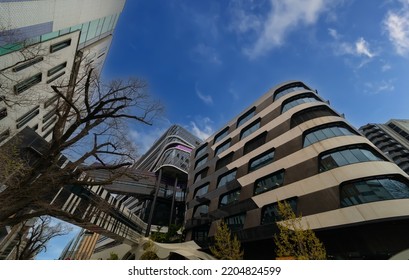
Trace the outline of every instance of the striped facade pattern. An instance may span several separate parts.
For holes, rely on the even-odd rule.
[[[205,246],[214,234],[218,220],[223,219],[243,243],[246,258],[260,258],[273,257],[274,248],[272,238],[277,229],[277,201],[287,200],[297,213],[303,217],[303,224],[315,230],[327,247],[330,257],[337,258],[385,258],[408,247],[408,242],[378,241],[391,236],[393,231],[398,236],[409,233],[408,221],[409,211],[409,187],[407,174],[391,161],[377,148],[354,128],[321,97],[313,90],[300,81],[290,81],[273,88],[199,147],[192,152],[188,190],[186,220],[187,240],[195,240]],[[384,227],[374,238],[367,238],[369,227],[390,221],[402,221],[399,234],[395,230],[396,224]],[[267,246],[268,250],[260,250],[260,246]],[[350,238],[355,241],[346,244]]]

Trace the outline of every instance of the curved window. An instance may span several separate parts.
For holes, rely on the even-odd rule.
[[[206,168],[204,169],[195,175],[195,179],[194,180],[195,183],[199,181],[207,176],[208,168]]]
[[[271,163],[274,159],[275,149],[272,149],[254,158],[249,161],[249,172],[251,172]]]
[[[204,204],[197,206],[194,212],[193,217],[194,218],[200,218],[206,216],[209,212],[209,205],[207,204]]]
[[[314,102],[321,101],[320,99],[313,94],[311,93],[307,93],[305,94],[297,95],[297,96],[290,98],[287,100],[283,102],[282,109],[281,113],[283,113],[294,107],[295,107],[304,103],[309,103]]]
[[[237,127],[241,126],[243,124],[252,118],[255,114],[255,110],[256,108],[254,107],[251,109],[238,119],[237,123]]]
[[[236,203],[239,199],[241,189],[237,189],[233,191],[228,193],[221,196],[220,197],[219,207],[221,207]]]
[[[198,168],[203,165],[207,162],[207,155],[203,157],[197,161],[196,161],[195,165],[195,169]]]
[[[242,130],[240,134],[240,140],[248,136],[257,130],[260,126],[260,119],[258,119],[258,120],[254,122]]]
[[[221,168],[226,166],[232,162],[234,154],[234,152],[232,152],[230,153],[224,157],[220,159],[216,162],[216,165],[215,170],[217,170]]]
[[[273,101],[275,101],[277,100],[283,96],[299,90],[310,90],[310,89],[300,82],[295,82],[297,83],[292,83],[284,86],[280,88],[275,91]]]
[[[266,143],[267,133],[268,132],[265,132],[261,134],[249,141],[244,145],[243,154],[244,155],[261,146],[265,144]]]
[[[408,184],[398,180],[390,178],[382,178],[378,179],[373,179],[344,184],[340,188],[340,193],[341,207],[346,207],[350,206],[378,201],[396,199],[400,199],[409,198],[409,186]]]
[[[208,193],[208,191],[209,183],[206,184],[201,186],[197,188],[196,189],[194,195],[194,197],[198,197],[199,195],[199,197]]]
[[[199,157],[205,153],[207,145],[207,142],[206,144],[202,146],[196,150],[195,157]]]
[[[215,149],[215,156],[216,156],[226,150],[230,147],[231,139],[228,140],[219,146]]]
[[[229,127],[226,127],[226,128],[215,136],[214,140],[214,144],[216,143],[228,135]]]
[[[314,143],[330,138],[340,136],[350,135],[354,135],[357,133],[355,133],[349,128],[346,125],[338,123],[340,124],[334,124],[318,127],[320,128],[314,128],[314,130],[307,131],[307,132],[304,137],[303,146],[304,147],[306,147],[313,144]]]
[[[283,184],[284,180],[284,175],[285,171],[284,169],[279,171],[257,180],[256,180],[254,188],[254,195],[260,194],[279,187]]]
[[[339,150],[320,156],[319,163],[319,172],[323,172],[342,166],[356,163],[360,162],[375,161],[383,161],[384,159],[379,156],[369,149],[361,147],[344,147],[344,150]]]
[[[291,118],[291,128],[292,128],[299,125],[304,122],[317,118],[327,116],[339,116],[329,108],[326,106],[314,106],[316,107],[311,107],[295,113]]]
[[[225,186],[229,183],[236,179],[236,176],[237,170],[233,170],[225,174],[220,177],[219,178],[217,188],[219,188]]]
[[[282,219],[279,213],[278,207],[278,203],[277,202],[264,206],[262,209],[262,213],[261,224],[270,224],[282,220]],[[290,205],[293,211],[296,212],[297,208],[297,198],[292,198],[287,200],[286,200]]]

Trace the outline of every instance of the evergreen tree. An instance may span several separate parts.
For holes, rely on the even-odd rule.
[[[274,239],[276,247],[276,252],[277,258],[292,258],[302,260],[319,260],[326,259],[326,252],[323,243],[318,239],[313,231],[308,227],[307,229],[303,228],[301,220],[303,219],[300,215],[298,218],[287,201],[282,202],[278,202],[278,211],[283,221],[276,222],[279,229],[279,233],[274,235]]]
[[[210,249],[211,253],[218,259],[223,260],[238,260],[243,259],[243,252],[241,249],[241,244],[236,235],[233,237],[227,225],[224,221],[221,221],[217,228],[215,236],[215,241],[214,246],[211,246]]]

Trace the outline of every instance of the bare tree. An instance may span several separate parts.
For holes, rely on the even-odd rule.
[[[17,260],[28,260],[32,259],[39,253],[47,250],[47,243],[52,239],[58,236],[62,236],[68,234],[71,228],[64,224],[60,222],[53,224],[53,221],[50,216],[40,216],[36,221],[34,225],[27,230],[24,224],[28,224],[28,221],[25,221],[21,230],[18,235],[18,242],[16,246],[14,258]]]
[[[127,136],[127,126],[131,121],[142,124],[151,125],[152,121],[162,110],[162,106],[151,98],[147,90],[147,83],[139,79],[133,78],[126,81],[120,80],[114,80],[107,84],[103,83],[90,67],[86,65],[82,73],[68,83],[55,85],[51,87],[56,97],[54,108],[56,119],[53,129],[51,142],[43,145],[40,152],[35,150],[35,156],[30,155],[22,172],[14,175],[12,184],[4,184],[4,190],[0,192],[0,225],[13,225],[34,217],[45,215],[51,215],[59,217],[69,215],[60,209],[50,205],[51,198],[64,186],[87,186],[111,184],[115,179],[128,174],[129,169],[134,162],[135,156],[135,148]],[[84,174],[101,170],[106,171],[109,175],[101,180],[88,180]],[[61,154],[68,155],[72,160],[61,165]],[[25,159],[24,151],[20,151],[20,158]]]

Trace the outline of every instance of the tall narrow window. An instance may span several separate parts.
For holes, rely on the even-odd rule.
[[[39,73],[35,75],[27,79],[26,79],[19,83],[14,86],[14,92],[17,94],[19,94],[25,91],[35,85],[41,82],[42,78],[42,73]]]
[[[254,188],[254,195],[257,195],[277,188],[283,185],[284,179],[285,170],[283,169],[281,170],[273,173],[260,179],[256,180]]]

